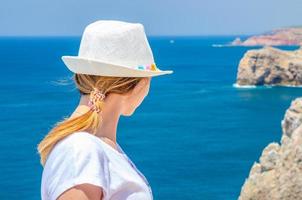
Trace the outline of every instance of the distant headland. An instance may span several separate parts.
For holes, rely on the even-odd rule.
[[[300,46],[302,43],[302,26],[297,26],[295,27],[289,27],[277,29],[263,34],[252,36],[243,41],[238,37],[228,45],[231,46],[296,46],[294,45]]]

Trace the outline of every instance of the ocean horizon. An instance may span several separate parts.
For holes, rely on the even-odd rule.
[[[261,47],[213,47],[213,44],[225,44],[233,40],[235,36],[191,36],[187,37],[173,36],[151,36],[149,40],[157,65],[161,69],[171,69],[175,71],[171,75],[152,78],[149,94],[141,105],[131,117],[121,117],[116,138],[123,149],[149,181],[155,199],[173,199],[232,200],[237,198],[253,163],[258,160],[264,148],[271,142],[279,142],[282,134],[281,121],[292,100],[302,95],[302,87],[235,87],[238,63],[247,50]],[[34,37],[0,37],[1,96],[0,131],[0,178],[0,199],[41,199],[40,190],[42,171],[36,147],[53,125],[71,113],[78,103],[79,95],[71,79],[72,74],[60,59],[64,55],[77,55],[81,37]],[[292,50],[298,47],[281,47],[279,48]]]

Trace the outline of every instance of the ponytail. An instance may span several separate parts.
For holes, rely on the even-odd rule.
[[[51,151],[57,142],[71,134],[78,131],[87,131],[95,135],[101,121],[101,115],[99,114],[104,106],[104,102],[105,94],[114,93],[122,94],[127,92],[134,88],[135,85],[139,82],[141,78],[137,77],[107,77],[91,75],[81,74],[74,74],[74,80],[79,91],[81,95],[90,95],[89,104],[90,109],[85,113],[77,117],[71,118],[66,118],[56,124],[38,145],[37,149],[40,156],[40,162],[42,166],[44,166],[48,156]]]
[[[84,114],[74,118],[69,119],[65,119],[62,121],[57,123],[53,129],[49,132],[39,144],[38,147],[38,151],[40,155],[40,162],[43,167],[45,163],[48,155],[56,143],[62,139],[73,133],[73,132],[87,130],[91,130],[91,131],[94,135],[100,122],[100,115],[95,111],[90,109],[90,110],[85,113]]]

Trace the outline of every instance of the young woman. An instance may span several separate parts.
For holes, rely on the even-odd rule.
[[[119,145],[116,138],[118,122],[121,115],[130,116],[141,103],[149,91],[151,77],[165,74],[169,74],[174,71],[164,71],[157,68],[154,62],[153,55],[145,34],[142,24],[108,20],[100,20],[87,26],[82,37],[80,48],[78,56],[63,56],[62,58],[67,67],[74,73],[73,78],[81,96],[79,104],[68,118],[56,124],[40,143],[38,149],[43,167],[41,186],[41,200],[65,200],[69,199],[80,200],[98,200],[102,199],[125,200],[148,200],[153,199],[151,188],[146,178],[136,167]]]

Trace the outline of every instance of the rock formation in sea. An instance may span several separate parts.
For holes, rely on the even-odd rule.
[[[298,98],[292,102],[290,107],[286,112],[285,116],[282,122],[282,128],[283,134],[281,140],[281,144],[273,142],[266,147],[263,151],[259,161],[254,163],[250,171],[249,176],[242,187],[240,196],[238,200],[302,200],[302,98]]]
[[[240,40],[240,38],[236,38],[232,43],[231,41],[231,45],[238,46],[263,46],[267,45],[271,46],[290,45],[300,45],[302,42],[302,27],[289,27],[287,28],[283,28],[274,30],[270,32],[264,34],[252,36],[243,41]]]
[[[282,50],[272,47],[263,47],[265,48],[251,50],[247,51],[241,60],[238,68],[237,75],[237,79],[236,83],[240,86],[253,85],[286,85],[295,86],[302,85],[302,48],[295,50],[291,51],[287,50]]]

